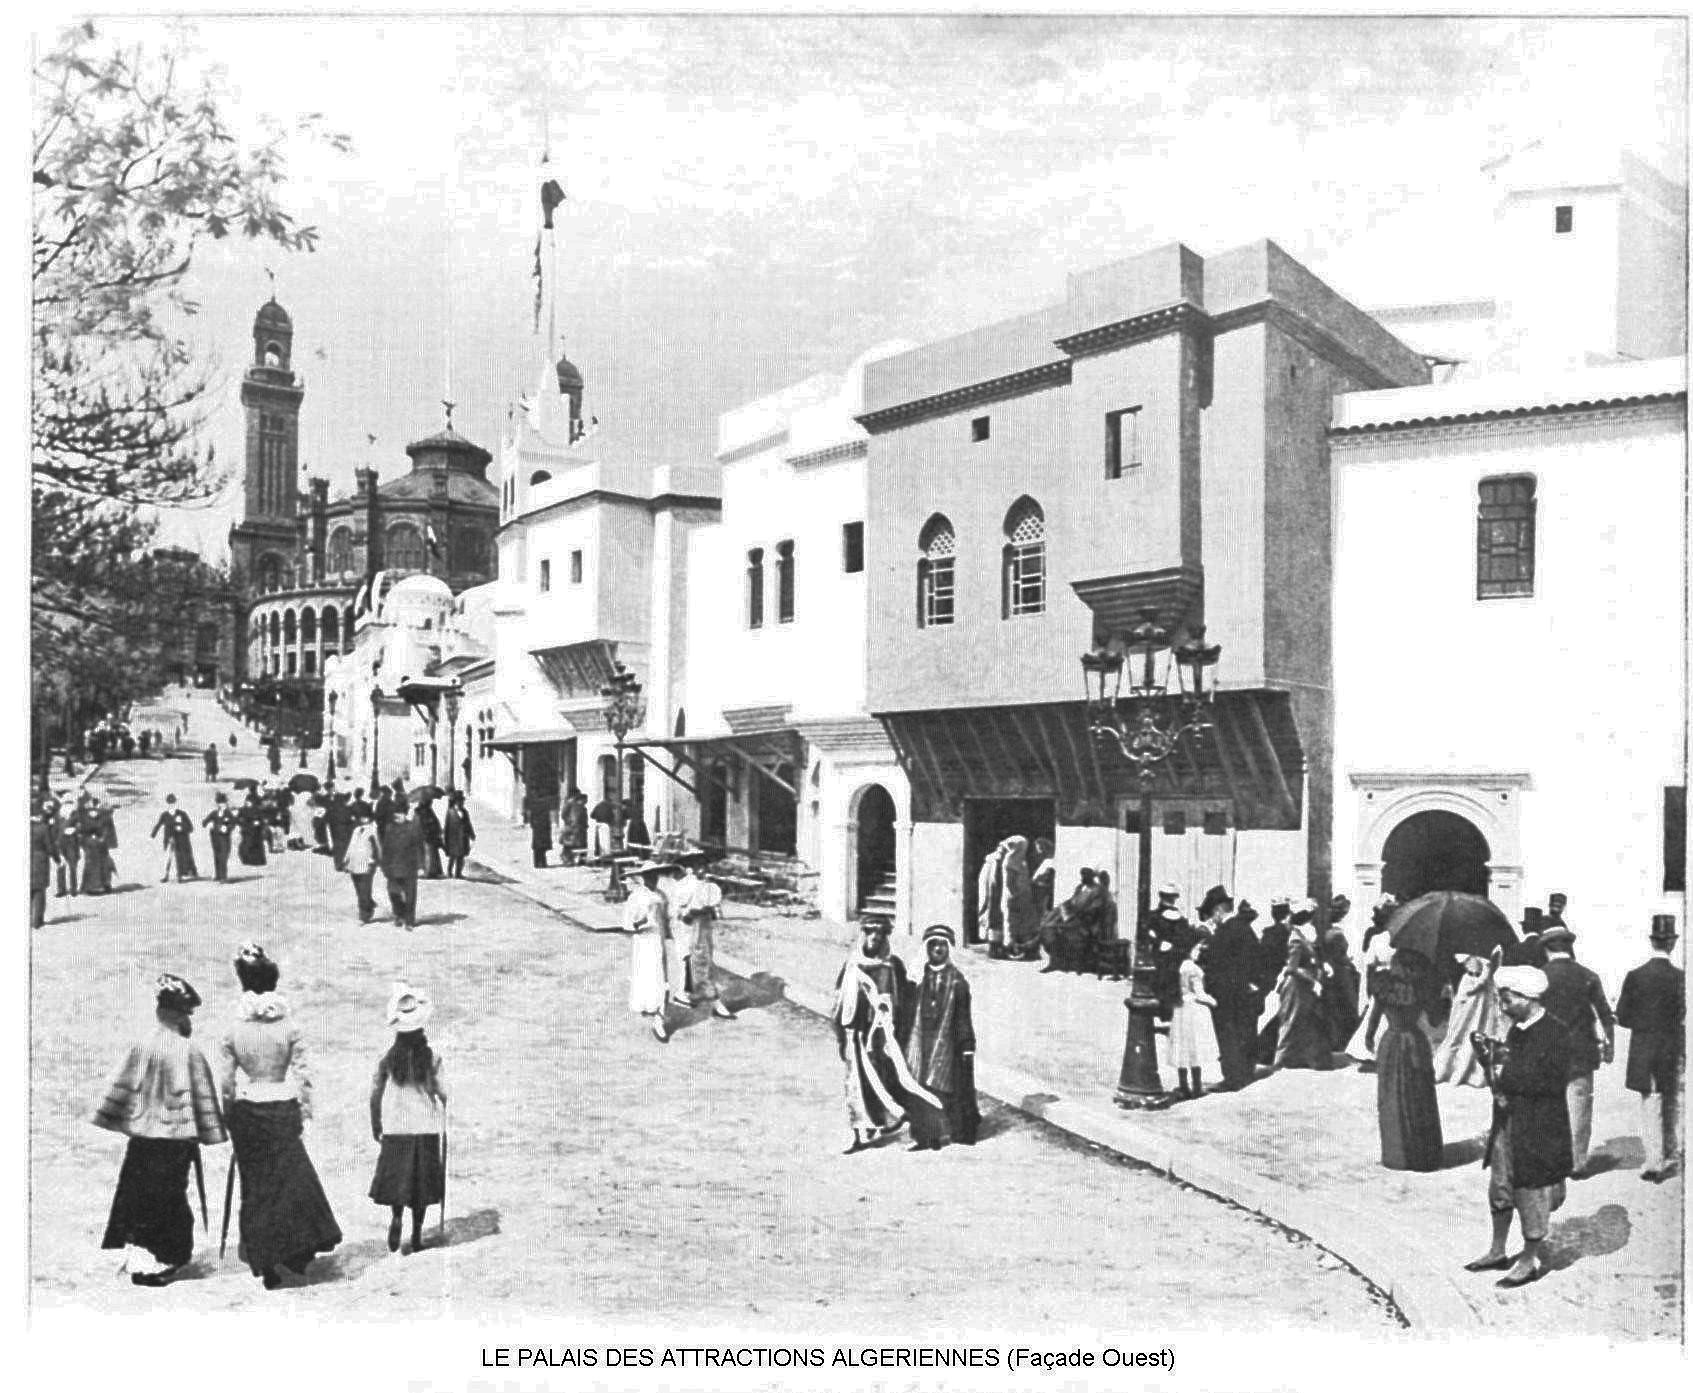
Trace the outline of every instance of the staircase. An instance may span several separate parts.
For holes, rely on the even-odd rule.
[[[890,870],[873,891],[864,901],[860,908],[860,914],[878,914],[893,918],[896,911],[897,881],[895,872]]]

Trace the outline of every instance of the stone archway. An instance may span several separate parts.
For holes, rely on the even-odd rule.
[[[1387,836],[1383,848],[1382,889],[1403,903],[1433,891],[1447,890],[1486,896],[1490,881],[1490,849],[1483,835],[1469,820],[1455,813],[1437,808],[1414,813],[1399,822]]]
[[[870,783],[856,790],[849,803],[849,857],[848,886],[851,896],[850,905],[854,912],[860,911],[888,879],[896,875],[897,855],[897,808],[892,794],[880,783]]]
[[[1522,794],[1533,787],[1529,774],[1518,772],[1478,772],[1383,771],[1350,774],[1358,805],[1353,851],[1355,895],[1366,907],[1392,886],[1383,884],[1391,853],[1395,865],[1390,877],[1479,880],[1484,893],[1514,921],[1520,916],[1522,884],[1520,806]]]

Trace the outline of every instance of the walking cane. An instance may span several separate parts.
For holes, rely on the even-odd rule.
[[[227,1175],[221,1230],[219,1256],[221,1260],[225,1255],[229,1230],[237,1167],[233,1147]]]
[[[209,1219],[207,1211],[206,1193],[200,1147],[196,1144],[193,1153],[193,1166],[202,1214],[202,1224],[209,1234]]]

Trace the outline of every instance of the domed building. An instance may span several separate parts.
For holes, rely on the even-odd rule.
[[[258,310],[253,327],[254,356],[241,384],[241,400],[248,419],[241,516],[229,533],[232,570],[247,603],[238,651],[246,694],[275,715],[269,723],[281,733],[316,741],[326,659],[350,650],[359,618],[382,604],[389,587],[405,576],[431,576],[451,594],[489,582],[496,572],[494,537],[499,521],[499,493],[486,477],[491,454],[453,429],[450,411],[444,429],[408,444],[409,470],[384,482],[374,467],[356,468],[353,492],[331,499],[327,478],[308,476],[303,494],[295,483],[300,471],[298,425],[306,386],[291,364],[293,326],[289,313],[272,298]]]

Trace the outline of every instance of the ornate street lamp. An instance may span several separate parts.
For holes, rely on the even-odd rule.
[[[604,705],[604,717],[607,728],[613,733],[616,743],[615,795],[614,804],[618,814],[614,823],[614,851],[621,838],[621,830],[627,820],[623,811],[624,745],[629,731],[639,726],[645,719],[642,685],[635,675],[620,663],[614,661],[612,674],[600,692]],[[613,871],[613,887],[621,887],[614,862]]]
[[[333,782],[336,775],[335,736],[335,713],[338,700],[338,693],[332,689],[326,695],[329,717],[329,725],[327,741],[329,749],[327,763],[326,782]]]
[[[371,743],[372,763],[370,790],[373,799],[381,783],[379,749],[381,694],[379,689],[373,684],[369,697],[372,713],[372,739]]]
[[[461,707],[461,691],[455,687],[447,690],[443,695],[443,702],[449,729],[448,754],[448,790],[456,787],[455,780],[454,761],[456,748],[456,728]]]
[[[1155,973],[1149,933],[1152,830],[1152,787],[1158,767],[1175,754],[1185,740],[1198,738],[1210,728],[1215,689],[1207,686],[1207,671],[1219,662],[1220,645],[1205,645],[1203,626],[1194,626],[1179,645],[1150,612],[1131,631],[1081,657],[1089,734],[1100,742],[1110,742],[1135,767],[1140,785],[1136,927],[1130,950],[1131,995],[1124,1001],[1130,1015],[1117,1095],[1119,1105],[1134,1106],[1163,1094],[1155,1053],[1155,1023],[1158,1003],[1151,979]]]

